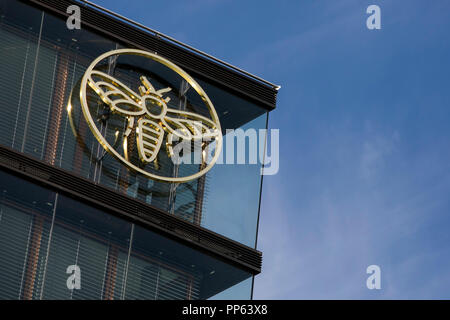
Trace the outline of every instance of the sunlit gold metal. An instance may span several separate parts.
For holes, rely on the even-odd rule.
[[[135,49],[120,49],[108,52],[95,59],[87,69],[81,81],[80,98],[83,114],[93,134],[106,151],[119,160],[129,168],[152,179],[169,182],[186,182],[198,178],[210,170],[217,160],[222,149],[222,134],[219,119],[212,103],[207,95],[197,82],[188,74],[178,66],[166,59],[153,53]],[[121,54],[136,55],[145,57],[161,63],[177,73],[199,94],[209,111],[211,119],[195,113],[173,109],[167,106],[170,98],[164,98],[163,94],[169,92],[171,88],[156,90],[145,76],[140,77],[142,85],[137,93],[112,76],[94,69],[97,64],[106,58]],[[168,154],[173,156],[172,143],[174,136],[184,141],[189,140],[216,141],[215,152],[210,162],[200,171],[195,174],[184,177],[164,177],[149,172],[135,165],[129,161],[127,140],[135,125],[136,120],[136,136],[137,148],[140,160],[144,163],[156,162],[158,154],[161,148],[165,132],[168,136],[166,145]],[[90,112],[86,95],[87,86],[91,87],[109,107],[111,112],[126,117],[127,121],[127,126],[123,134],[123,156],[109,144],[98,128]],[[159,110],[156,114],[148,108],[149,104]],[[69,103],[68,109],[69,115],[72,107]]]

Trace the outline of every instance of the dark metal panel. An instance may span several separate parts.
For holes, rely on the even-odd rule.
[[[122,21],[98,10],[87,6],[80,2],[72,0],[32,0],[28,1],[59,15],[68,16],[66,10],[69,5],[75,4],[80,6],[81,10],[81,20],[82,26],[94,29],[118,41],[126,43],[134,47],[150,51],[155,52],[167,58],[192,73],[208,79],[236,93],[259,103],[270,111],[275,108],[276,102],[277,90],[226,67],[179,46]]]
[[[64,170],[28,156],[7,147],[0,146],[0,168],[8,170],[39,183],[82,201],[87,202],[133,222],[138,223],[163,235],[229,263],[254,274],[258,274],[261,270],[262,256],[261,252],[229,239],[218,234],[160,210],[143,202],[121,194]]]

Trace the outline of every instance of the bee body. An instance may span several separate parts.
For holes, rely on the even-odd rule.
[[[172,144],[173,137],[189,140],[209,139],[214,138],[221,133],[213,121],[195,113],[168,108],[167,104],[171,98],[163,98],[163,93],[169,92],[172,88],[166,88],[156,91],[150,82],[143,75],[140,79],[143,85],[139,87],[139,95],[118,80],[107,74],[100,71],[92,71],[88,80],[89,85],[110,108],[111,112],[126,117],[128,122],[124,135],[123,147],[125,156],[128,160],[127,139],[132,130],[136,131],[136,139],[139,158],[144,163],[155,161],[163,142],[165,131],[168,135],[167,149],[169,156],[173,155]],[[135,123],[137,118],[137,124],[135,129]]]

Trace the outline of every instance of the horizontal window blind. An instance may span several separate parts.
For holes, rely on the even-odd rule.
[[[201,269],[196,268],[191,257],[193,250],[186,248],[149,231],[82,203],[0,171],[0,270],[0,299],[79,299],[83,300],[144,299],[198,299],[201,295],[200,291],[203,277]],[[67,287],[67,281],[72,274],[67,272],[69,266],[77,266],[80,270],[81,289],[77,290]]]
[[[36,206],[36,201],[29,202],[10,196],[10,191],[4,187],[0,205],[0,270],[3,270],[0,274],[0,299],[40,299],[46,263],[46,257],[48,250],[48,242],[50,234],[53,203],[46,203],[48,210],[42,210]]]
[[[85,31],[67,38],[68,34],[55,34],[55,30],[66,30],[65,22],[36,9],[32,9],[29,14],[39,18],[40,25],[31,29],[26,21],[9,20],[10,11],[6,11],[0,27],[0,68],[5,71],[0,75],[0,103],[1,112],[0,123],[3,129],[0,135],[0,143],[93,180],[117,191],[139,199],[194,223],[200,224],[203,207],[203,189],[198,190],[196,181],[188,183],[180,188],[175,184],[156,182],[149,184],[148,179],[129,171],[119,162],[104,151],[90,131],[82,115],[78,99],[79,84],[87,67],[98,54],[118,48],[117,44]],[[179,176],[192,174],[198,171],[199,165],[185,166],[174,166],[163,150],[159,163],[161,171],[170,176]],[[131,79],[126,84],[136,89],[138,84],[132,80],[140,71],[129,70],[129,67],[118,66],[115,72]],[[173,108],[184,109],[197,107],[187,103],[185,98],[179,97],[180,93],[171,93]],[[74,135],[67,108],[72,91],[74,95],[73,123],[78,137]],[[93,113],[99,116],[104,109],[103,103],[99,103]],[[151,78],[153,83],[160,86],[167,85],[156,78]],[[98,45],[98,50],[85,45],[90,43]],[[136,148],[132,154],[137,157]],[[135,141],[130,141],[130,145],[135,145]],[[25,6],[19,2],[17,6]]]

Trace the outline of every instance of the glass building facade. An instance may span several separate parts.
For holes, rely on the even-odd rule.
[[[183,235],[167,236],[162,227],[155,229],[138,220],[116,213],[114,205],[98,204],[95,200],[85,201],[70,187],[44,183],[38,175],[17,173],[21,166],[2,165],[0,174],[0,299],[164,299],[251,298],[253,270],[210,252],[214,246],[203,243],[191,247],[192,234],[205,232],[231,246],[255,250],[261,186],[260,164],[216,165],[204,176],[186,183],[171,183],[154,181],[131,171],[102,149],[88,128],[76,100],[70,112],[67,107],[86,69],[93,60],[105,52],[121,48],[132,48],[133,44],[84,25],[78,30],[68,30],[65,18],[35,1],[0,0],[0,145],[5,153],[16,154],[75,178],[92,187],[110,191],[125,199],[134,209],[137,205],[168,215],[185,228],[191,228],[190,239],[178,241]],[[224,137],[227,129],[266,129],[269,109],[261,103],[229,88],[222,82],[195,72],[194,66],[191,74],[207,93],[217,110]],[[156,86],[171,86],[171,103],[201,113],[198,100],[185,84],[165,69],[139,60],[119,59],[112,64],[104,63],[132,86],[138,74],[145,74]],[[198,171],[199,165],[176,166],[165,158],[159,160],[158,170],[162,170],[170,177]],[[69,290],[66,282],[69,276],[66,268],[75,264],[81,269],[81,289]],[[100,120],[105,108],[99,100],[92,111]],[[111,117],[105,126],[113,129],[115,120]]]

